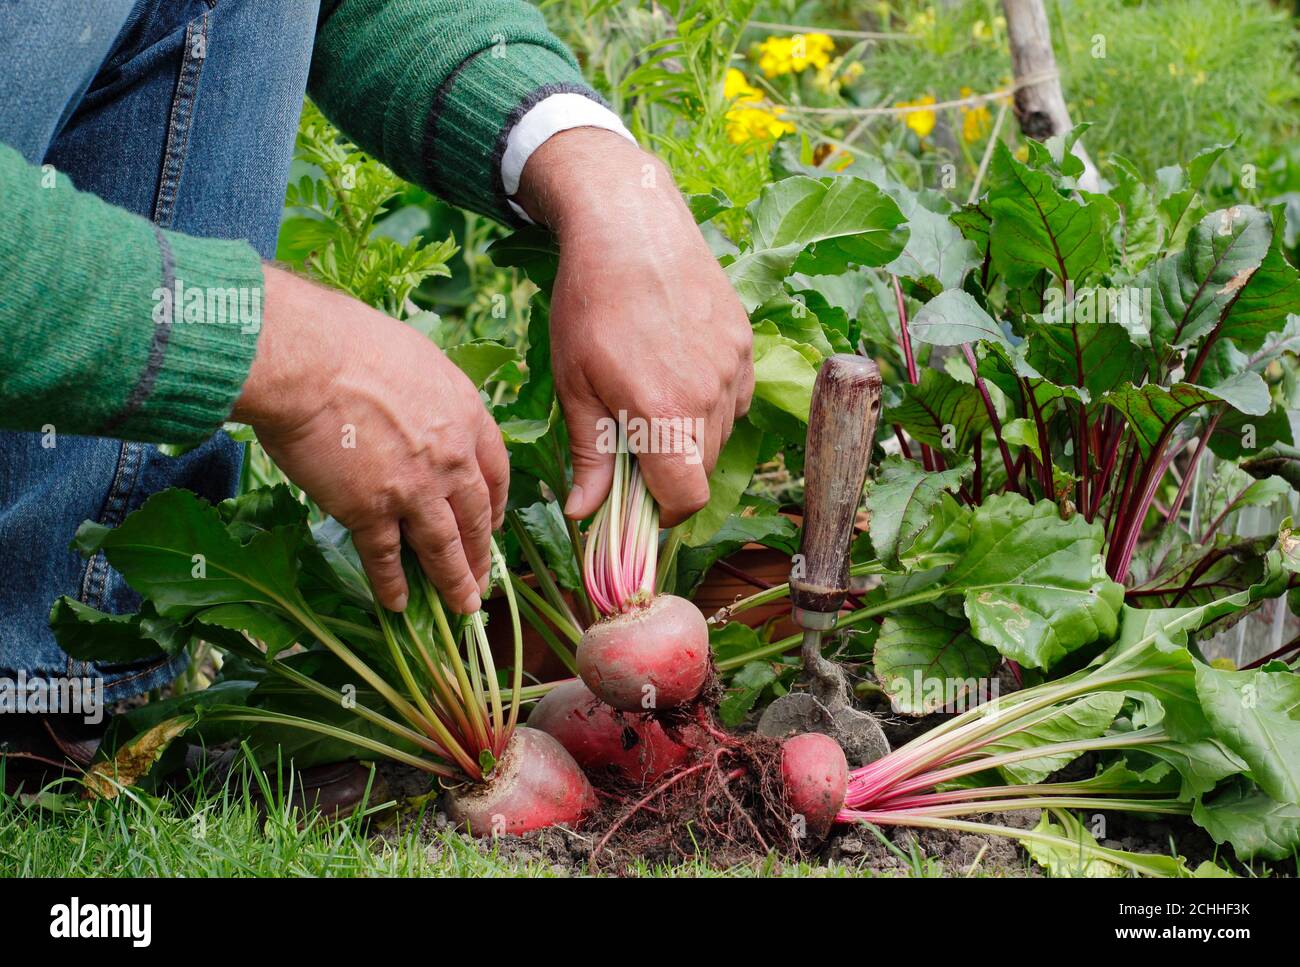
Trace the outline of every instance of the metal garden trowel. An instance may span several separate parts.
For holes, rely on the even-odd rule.
[[[805,465],[805,495],[802,539],[790,582],[794,621],[803,629],[801,681],[808,687],[777,699],[764,712],[758,726],[759,733],[779,738],[805,732],[821,732],[839,741],[851,765],[862,765],[889,753],[888,741],[875,717],[852,707],[850,690],[840,666],[821,656],[822,635],[833,630],[849,589],[848,560],[851,536],[875,435],[881,404],[881,379],[875,362],[861,356],[840,353],[825,360],[816,379],[809,418]]]

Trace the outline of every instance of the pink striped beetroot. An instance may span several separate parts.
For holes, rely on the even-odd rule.
[[[673,738],[656,719],[649,715],[619,712],[597,698],[581,680],[562,682],[547,693],[529,715],[528,726],[545,731],[558,740],[583,770],[596,777],[607,775],[641,784],[649,784],[688,761],[692,751],[690,746]]]
[[[583,581],[593,605],[606,617],[586,630],[577,649],[577,668],[584,682],[604,703],[623,711],[663,711],[696,699],[711,677],[711,661],[707,625],[700,611],[683,598],[655,593],[658,552],[658,508],[634,459],[625,452],[618,454],[610,495],[594,519],[587,537]]]

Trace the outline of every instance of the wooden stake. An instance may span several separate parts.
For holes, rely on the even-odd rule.
[[[1070,131],[1073,126],[1065,103],[1053,50],[1047,16],[1042,0],[1002,0],[1007,26],[1013,74],[1018,85],[1024,78],[1039,77],[1044,79],[1018,87],[1014,96],[1016,115],[1024,135],[1040,141]],[[1076,144],[1072,152],[1083,162],[1085,170],[1078,180],[1080,188],[1093,192],[1100,191],[1100,179],[1097,169],[1081,144]]]

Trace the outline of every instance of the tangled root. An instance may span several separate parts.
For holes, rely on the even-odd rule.
[[[662,720],[665,728],[679,735],[697,750],[693,761],[660,779],[651,789],[605,788],[602,797],[607,806],[589,827],[599,831],[591,855],[592,869],[624,867],[635,858],[672,862],[692,859],[702,854],[724,864],[744,861],[776,852],[799,859],[809,845],[803,827],[786,801],[781,768],[782,742],[760,735],[733,736],[715,726],[707,699]]]

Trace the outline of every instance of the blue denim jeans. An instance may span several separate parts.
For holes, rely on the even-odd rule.
[[[248,240],[265,258],[272,258],[313,43],[319,0],[0,0],[0,138],[35,164],[49,164],[67,174],[76,186],[166,227],[194,235]],[[69,595],[98,609],[121,613],[137,608],[138,598],[100,554],[88,562],[68,546],[79,524],[87,518],[115,526],[151,494],[166,487],[187,487],[213,502],[233,495],[243,460],[242,448],[221,432],[185,456],[170,459],[152,445],[100,438],[62,436],[0,432],[0,675],[103,677],[107,700],[121,699],[164,684],[180,671],[184,657],[92,668],[61,652],[47,624],[51,605],[59,595]]]

